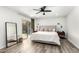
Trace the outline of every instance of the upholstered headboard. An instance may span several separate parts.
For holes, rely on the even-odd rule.
[[[42,31],[49,31],[47,32],[51,31],[55,31],[56,27],[55,25],[43,25],[39,26],[39,29],[37,30]]]

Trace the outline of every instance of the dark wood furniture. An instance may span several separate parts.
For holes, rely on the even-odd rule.
[[[65,32],[63,31],[61,32],[57,31],[58,35],[59,35],[60,39],[65,39]]]
[[[38,31],[33,31],[36,32]]]

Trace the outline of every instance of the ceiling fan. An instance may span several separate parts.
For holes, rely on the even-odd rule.
[[[38,9],[32,9],[39,12],[35,13],[38,14],[41,12],[43,12],[43,14],[44,16],[46,12],[53,12],[50,10],[46,10],[46,7],[48,6],[44,6]]]

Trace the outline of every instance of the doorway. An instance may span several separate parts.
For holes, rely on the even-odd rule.
[[[27,20],[22,20],[22,37],[25,39],[27,39],[31,32],[31,22]]]

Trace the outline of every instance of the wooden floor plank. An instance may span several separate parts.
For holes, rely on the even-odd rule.
[[[0,50],[1,53],[78,53],[79,51],[79,49],[78,49],[73,45],[66,39],[61,39],[61,46],[52,45],[48,44],[38,43],[30,41],[32,40],[26,39],[22,42],[24,43],[20,43],[15,45],[11,47]]]

